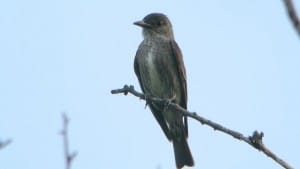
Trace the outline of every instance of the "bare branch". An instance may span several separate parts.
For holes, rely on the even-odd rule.
[[[242,134],[238,132],[225,127],[219,124],[204,118],[198,115],[194,112],[190,112],[184,109],[178,105],[174,103],[170,103],[169,100],[152,97],[146,96],[145,95],[134,90],[134,87],[132,86],[125,85],[124,87],[120,89],[116,89],[111,91],[112,94],[118,94],[122,93],[126,95],[130,93],[135,96],[147,101],[147,103],[152,102],[159,105],[166,106],[167,104],[166,108],[171,109],[177,112],[179,112],[186,116],[190,117],[198,121],[202,124],[203,124],[207,125],[211,127],[215,130],[218,130],[232,136],[233,137],[239,140],[243,141],[247,143],[256,149],[263,152],[266,155],[271,158],[283,167],[287,169],[294,169],[290,165],[276,155],[272,152],[263,144],[263,140],[262,139],[264,135],[262,132],[260,133],[256,131],[253,132],[252,136],[247,137]]]
[[[285,5],[287,10],[287,12],[289,16],[291,21],[299,35],[300,37],[300,21],[298,17],[292,0],[284,0]]]
[[[4,141],[0,141],[0,149],[4,148],[5,147],[11,143],[13,141],[10,139]]]
[[[69,119],[66,114],[63,113],[62,115],[63,121],[63,129],[60,134],[63,136],[63,141],[65,161],[65,168],[67,169],[71,169],[71,164],[74,158],[76,157],[77,153],[78,152],[69,153],[69,146],[68,131],[68,127]]]

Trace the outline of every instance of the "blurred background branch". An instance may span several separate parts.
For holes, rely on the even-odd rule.
[[[297,32],[300,38],[300,21],[298,16],[297,15],[297,14],[294,4],[292,0],[284,0],[284,1],[288,15]]]
[[[4,148],[5,147],[11,143],[13,141],[10,139],[8,139],[4,141],[0,141],[0,149]]]
[[[61,134],[63,138],[64,153],[65,161],[65,168],[67,169],[71,169],[71,165],[74,159],[77,155],[77,152],[74,152],[70,153],[69,150],[69,146],[68,129],[69,119],[65,113],[62,114],[63,122],[63,128],[61,132]]]

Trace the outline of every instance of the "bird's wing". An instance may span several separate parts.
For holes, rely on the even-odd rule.
[[[173,57],[172,57],[174,60],[176,66],[177,64],[177,69],[179,77],[181,84],[181,91],[183,92],[181,95],[182,98],[180,99],[181,101],[180,106],[184,108],[185,109],[187,109],[187,87],[186,76],[186,72],[183,60],[182,54],[180,49],[175,41],[171,41],[170,43],[171,49],[171,53]],[[184,120],[185,132],[187,138],[188,136],[188,123],[187,118],[188,117],[184,116]]]
[[[168,140],[171,141],[171,134],[169,130],[169,128],[164,117],[163,116],[161,111],[159,111],[159,107],[158,109],[155,105],[152,104],[149,104],[151,111],[154,116],[162,129]],[[139,50],[138,50],[135,57],[134,64],[134,70],[140,84],[140,86],[144,94],[145,94],[145,89],[143,87],[143,82],[141,78],[140,73],[139,64],[137,55],[138,55]]]

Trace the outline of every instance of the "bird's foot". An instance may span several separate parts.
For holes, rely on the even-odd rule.
[[[150,100],[151,95],[150,97],[150,95],[145,93],[144,95],[146,103],[145,104],[145,110],[146,108],[151,101]]]
[[[170,98],[164,99],[164,109],[167,110],[168,109],[170,104],[174,101],[175,101],[176,97],[176,94],[175,94]]]

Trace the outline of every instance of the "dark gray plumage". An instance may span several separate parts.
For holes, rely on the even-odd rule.
[[[147,95],[167,99],[175,98],[172,101],[178,104],[185,109],[187,108],[187,93],[186,74],[182,54],[176,42],[175,42],[171,23],[165,14],[153,13],[148,15],[141,21],[133,23],[143,28],[143,33],[144,39],[140,45],[136,54],[134,62],[134,69],[142,90]],[[181,168],[185,165],[189,166],[193,166],[194,162],[187,142],[188,130],[187,117],[184,117],[179,113],[168,110],[155,104],[150,103],[149,106],[153,114],[160,125],[164,133],[168,139],[173,142],[174,151],[177,168]]]

